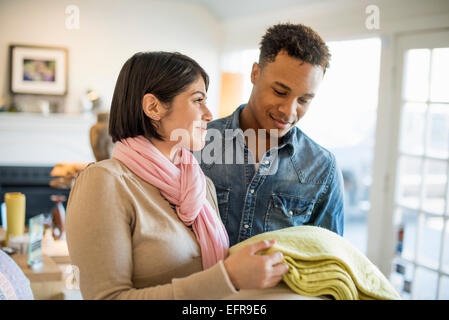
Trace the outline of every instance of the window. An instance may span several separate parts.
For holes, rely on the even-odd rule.
[[[446,47],[437,47],[439,41],[435,41],[433,46],[429,41],[432,37],[426,39],[427,44],[420,45],[418,38],[409,40],[410,45],[403,46],[401,53],[403,69],[402,76],[402,89],[400,93],[400,120],[398,148],[396,159],[397,165],[394,205],[394,218],[397,235],[395,256],[393,262],[392,280],[404,298],[419,299],[443,299],[448,297],[449,258],[448,197],[449,153],[449,91],[447,87],[449,80],[449,33],[440,39],[445,39]]]
[[[307,113],[298,125],[305,133],[315,141],[335,154],[339,166],[343,173],[345,192],[345,214],[344,237],[363,252],[366,252],[367,236],[367,223],[366,218],[370,208],[369,193],[372,177],[372,164],[377,112],[377,104],[380,62],[381,42],[378,38],[327,42],[331,55],[330,67],[326,72],[322,84]]]

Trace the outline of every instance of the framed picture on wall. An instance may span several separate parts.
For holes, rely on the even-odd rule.
[[[67,94],[68,64],[68,49],[59,47],[50,47],[23,45],[10,45],[10,89],[13,94],[29,94],[52,95],[61,96]]]

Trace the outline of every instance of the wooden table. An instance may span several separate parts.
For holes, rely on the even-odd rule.
[[[35,299],[82,299],[80,291],[77,288],[69,289],[74,286],[67,287],[66,284],[70,285],[73,277],[71,271],[71,262],[68,250],[66,240],[53,240],[47,243],[44,242],[42,247],[43,257],[43,268],[39,270],[33,270],[27,266],[27,254],[14,254],[11,257],[19,266],[29,280]],[[0,227],[0,246],[5,246],[4,240],[6,235],[6,231]]]
[[[42,256],[42,262],[43,264],[41,268],[36,270],[29,267],[27,263],[27,254],[14,254],[9,256],[14,260],[24,273],[26,277],[30,280],[30,285],[35,299],[38,300],[59,299],[63,299],[63,291],[64,287],[63,278],[63,273],[56,263],[49,257],[45,255]]]
[[[49,257],[54,260],[58,264],[71,264],[67,244],[65,240],[54,240],[48,245],[44,243],[42,248],[43,254]],[[0,226],[0,246],[6,246],[6,231]]]
[[[53,242],[47,245],[42,247],[43,254],[49,256],[55,263],[59,265],[66,264],[71,264],[71,262],[68,250],[67,243],[65,240],[54,240]]]
[[[43,254],[51,258],[58,266],[63,273],[63,281],[65,285],[63,292],[63,299],[74,300],[78,300],[82,299],[81,293],[74,281],[71,262],[68,250],[67,243],[65,240],[54,240],[44,246],[43,243]]]

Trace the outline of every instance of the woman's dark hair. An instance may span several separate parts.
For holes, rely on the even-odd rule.
[[[150,93],[154,95],[169,108],[173,99],[201,76],[205,83],[206,91],[209,84],[209,77],[202,67],[194,60],[177,52],[138,52],[125,62],[121,70],[116,83],[111,105],[109,125],[109,132],[114,142],[130,137],[141,135],[150,138],[163,139],[158,133],[156,123],[145,115],[142,106],[142,99],[145,94]]]
[[[329,66],[330,55],[328,47],[322,38],[311,28],[300,24],[284,23],[286,24],[278,24],[268,28],[260,43],[260,50],[259,63],[262,68],[268,62],[273,62],[280,51],[285,50],[289,56],[296,58],[313,65],[317,65],[322,66],[324,73]]]

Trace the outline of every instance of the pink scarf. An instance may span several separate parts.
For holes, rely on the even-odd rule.
[[[142,136],[127,138],[116,143],[112,156],[125,164],[128,168],[145,181],[159,189],[162,195],[170,202],[176,205],[176,212],[181,221],[188,226],[192,226],[195,235],[200,245],[203,265],[203,269],[207,269],[226,257],[229,246],[229,241],[227,233],[217,214],[206,198],[206,180],[204,174],[195,158],[191,152],[183,148],[179,150],[174,163],[167,159],[149,140]]]

